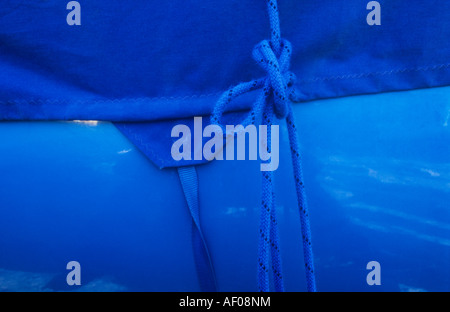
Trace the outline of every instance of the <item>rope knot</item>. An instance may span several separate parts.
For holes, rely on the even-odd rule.
[[[295,75],[289,71],[290,61],[292,48],[290,42],[284,39],[280,39],[280,45],[278,48],[274,47],[271,41],[265,40],[256,45],[253,51],[253,58],[267,73],[268,86],[273,93],[273,102],[275,115],[279,119],[283,119],[287,116],[289,96],[288,89],[295,83]]]
[[[267,105],[273,105],[273,109],[275,116],[279,119],[285,119],[288,113],[291,99],[295,98],[295,91],[293,87],[296,77],[289,69],[292,48],[290,42],[280,37],[278,49],[270,40],[264,40],[255,46],[253,50],[253,58],[267,73],[266,77],[247,82],[242,83],[224,92],[214,107],[211,117],[211,123],[219,125],[223,128],[221,124],[221,118],[228,104],[235,98],[245,93],[259,89],[263,91],[255,103],[250,114],[241,124],[245,126],[249,124],[253,124],[257,122],[256,118],[261,118],[262,113]],[[273,100],[268,99],[273,94]]]

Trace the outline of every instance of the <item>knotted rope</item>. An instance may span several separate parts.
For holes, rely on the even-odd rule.
[[[268,152],[270,152],[271,141],[271,135],[270,131],[272,123],[281,120],[286,119],[289,137],[298,204],[300,215],[303,248],[307,285],[308,291],[316,291],[312,246],[308,210],[306,200],[296,127],[292,110],[291,101],[295,94],[293,86],[295,81],[295,75],[289,71],[291,53],[292,49],[290,42],[282,38],[280,34],[279,17],[278,9],[276,0],[266,0],[269,14],[271,30],[271,41],[264,40],[253,48],[253,59],[267,72],[267,76],[253,81],[241,83],[225,92],[218,101],[212,112],[211,123],[219,125],[224,128],[221,123],[221,119],[226,107],[234,98],[251,91],[263,89],[249,114],[241,124],[245,127],[249,124],[259,123],[267,126]],[[273,171],[262,171],[262,196],[260,216],[260,233],[258,251],[258,287],[260,291],[269,291],[269,249],[271,254],[272,272],[276,291],[284,291],[280,253],[273,186]]]

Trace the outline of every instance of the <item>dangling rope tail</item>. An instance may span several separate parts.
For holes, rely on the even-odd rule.
[[[315,275],[308,210],[304,188],[300,154],[299,150],[297,133],[291,104],[291,100],[295,97],[294,85],[295,75],[289,71],[290,60],[292,48],[290,42],[282,38],[280,34],[279,15],[276,0],[266,0],[269,14],[271,30],[271,41],[265,40],[255,46],[253,53],[254,60],[267,72],[267,76],[253,81],[242,83],[226,91],[218,101],[212,112],[211,122],[224,128],[221,124],[221,118],[227,105],[235,98],[242,94],[262,88],[262,92],[254,104],[250,113],[242,123],[245,128],[248,124],[260,123],[267,126],[268,152],[270,152],[271,122],[286,119],[290,144],[297,198],[300,215],[306,278],[308,291],[316,291]],[[258,290],[263,291],[269,291],[269,249],[271,254],[271,260],[274,285],[276,291],[283,291],[282,266],[280,255],[273,186],[273,171],[262,171],[262,196],[260,218],[260,233],[258,251]]]

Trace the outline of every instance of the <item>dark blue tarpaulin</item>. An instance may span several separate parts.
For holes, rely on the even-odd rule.
[[[193,116],[209,112],[222,91],[234,84],[263,76],[264,72],[251,60],[252,47],[262,40],[270,37],[265,1],[241,0],[215,1],[123,1],[113,0],[79,1],[81,8],[81,25],[68,26],[66,19],[70,11],[66,7],[68,1],[42,1],[4,0],[0,6],[0,120],[56,120],[87,119],[125,121],[168,119]],[[366,21],[368,10],[366,1],[354,0],[342,1],[325,0],[321,1],[283,1],[279,3],[282,36],[292,42],[293,50],[291,69],[298,77],[297,84],[301,101],[349,95],[450,85],[450,3],[446,1],[395,0],[381,2],[381,25],[369,26]],[[250,107],[252,100],[243,101],[237,107]]]

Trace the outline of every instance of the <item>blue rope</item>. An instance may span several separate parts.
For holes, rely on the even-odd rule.
[[[198,178],[196,170],[194,166],[188,166],[186,167],[178,167],[178,172],[187,204],[189,208],[193,223],[192,228],[192,241],[197,272],[198,277],[201,290],[207,292],[217,292],[217,286],[214,269],[207,245],[202,232],[200,224],[199,213],[198,184]]]
[[[295,75],[289,71],[290,60],[292,48],[290,42],[281,38],[277,0],[267,0],[267,4],[271,28],[271,41],[264,40],[255,46],[253,50],[253,58],[267,73],[266,77],[251,81],[242,83],[228,90],[220,97],[213,110],[211,118],[211,122],[225,128],[221,123],[221,118],[227,105],[235,98],[242,94],[262,88],[262,91],[248,115],[241,124],[245,127],[249,124],[261,123],[268,127],[267,144],[269,150],[271,145],[270,138],[271,138],[270,129],[275,117],[280,120],[286,119],[288,130],[296,189],[298,206],[300,211],[300,216],[305,268],[308,291],[316,291],[314,266],[308,210],[304,188],[300,154],[298,144],[298,140],[294,118],[291,105],[291,99],[295,97],[294,85]],[[282,269],[280,253],[273,187],[273,171],[262,171],[262,196],[260,216],[260,233],[258,249],[258,290],[263,291],[269,291],[269,249],[271,254],[272,272],[276,291],[283,291]]]
[[[272,196],[273,200],[272,201],[272,206],[270,218],[270,236],[272,263],[272,271],[274,278],[275,291],[280,292],[284,292],[284,285],[282,275],[282,267],[280,251],[279,242],[278,230],[278,226],[276,218],[275,201],[275,196],[273,192]]]

